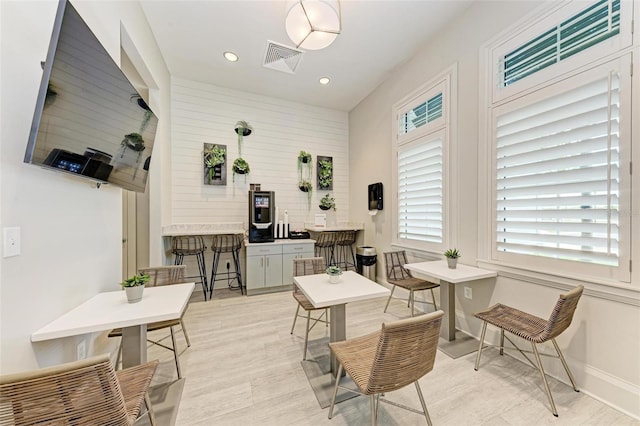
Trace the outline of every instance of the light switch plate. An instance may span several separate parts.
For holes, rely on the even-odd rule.
[[[20,241],[20,227],[4,227],[3,230],[3,257],[9,257],[16,256],[20,255],[21,246]]]

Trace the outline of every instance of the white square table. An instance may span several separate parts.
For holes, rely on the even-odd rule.
[[[440,282],[440,304],[439,309],[444,310],[444,315],[443,322],[440,333],[441,338],[448,342],[452,342],[456,340],[455,320],[455,284],[460,283],[495,277],[497,276],[497,272],[458,263],[456,269],[450,269],[447,264],[446,260],[405,264],[405,268],[413,272],[416,277],[428,278],[437,278]],[[439,346],[449,355],[455,358],[464,354],[468,350],[466,349],[455,351],[448,350],[441,345]]]
[[[35,342],[109,330],[116,328],[122,328],[122,360],[124,368],[144,363],[147,357],[146,344],[147,324],[155,322],[180,318],[186,308],[195,285],[194,283],[185,283],[145,288],[142,300],[136,303],[128,303],[124,291],[116,291],[99,293],[82,304],[61,316],[32,334],[31,341]]]
[[[337,284],[330,284],[328,274],[307,275],[294,277],[294,282],[315,308],[330,308],[330,342],[342,341],[346,339],[346,303],[388,296],[391,290],[352,271],[346,271],[341,276],[341,282]],[[338,368],[337,361],[334,355],[330,352],[330,373],[318,365],[302,360],[303,367],[321,407],[325,408],[329,406],[333,395],[333,383]],[[353,397],[357,395],[347,391],[339,391],[335,402],[339,402]]]
[[[316,308],[330,308],[330,342],[342,341],[346,339],[346,303],[381,297],[389,295],[390,290],[353,271],[346,271],[341,276],[341,282],[337,284],[330,284],[328,274],[307,275],[294,277],[294,282],[303,293]],[[331,355],[331,371],[335,375],[337,371],[335,356]]]

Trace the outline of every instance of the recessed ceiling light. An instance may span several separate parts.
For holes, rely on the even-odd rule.
[[[228,51],[227,51],[223,53],[224,58],[231,62],[235,62],[238,61],[238,57],[235,53]]]
[[[319,79],[320,84],[325,85],[329,84],[330,82],[330,78],[326,77],[323,77]]]

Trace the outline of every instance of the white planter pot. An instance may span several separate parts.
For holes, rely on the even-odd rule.
[[[456,269],[457,263],[458,258],[447,258],[448,268],[452,269]]]
[[[333,284],[337,284],[341,282],[341,278],[340,275],[329,275],[329,282]]]
[[[140,285],[142,286],[126,287],[125,288],[126,295],[127,297],[128,303],[136,303],[140,301],[141,301],[144,289],[144,285]]]

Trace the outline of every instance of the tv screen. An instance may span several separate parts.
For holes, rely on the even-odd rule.
[[[43,67],[43,74],[24,161],[33,164],[92,179],[98,182],[111,183],[132,191],[145,192],[149,167],[158,121],[155,115],[71,4],[65,0],[60,0],[48,52]]]

